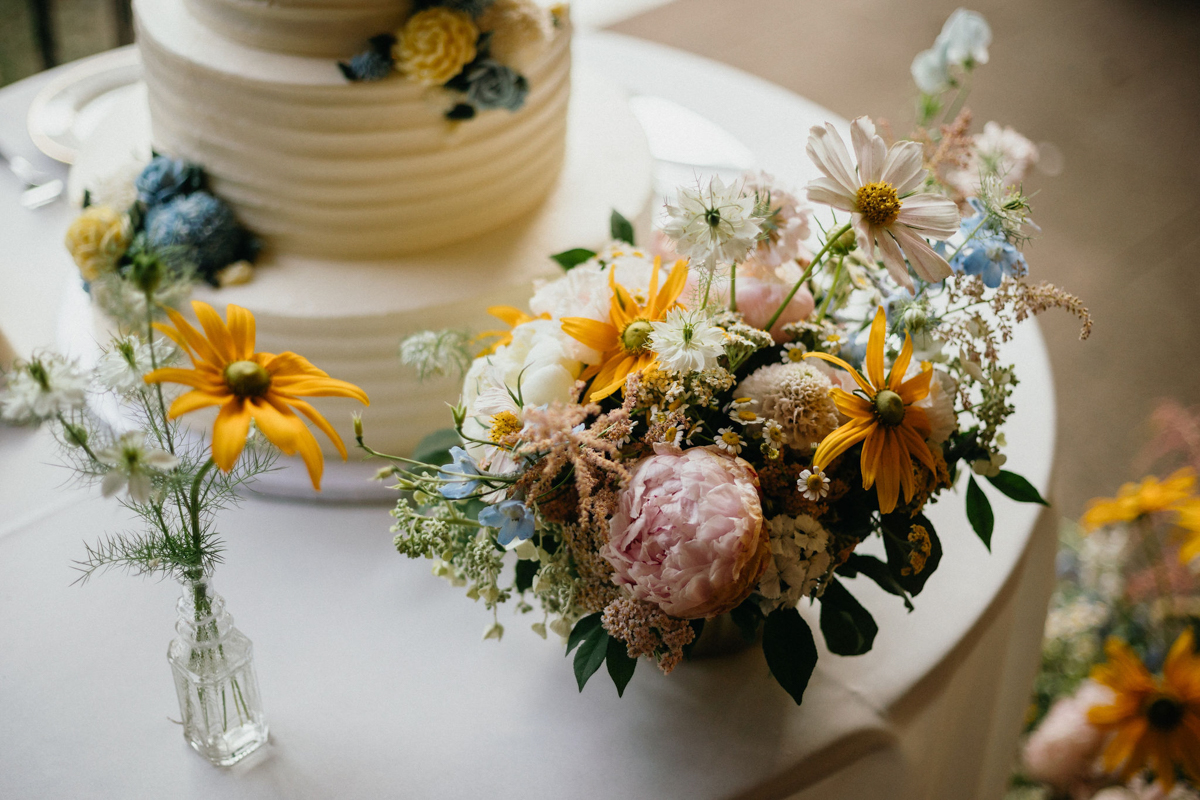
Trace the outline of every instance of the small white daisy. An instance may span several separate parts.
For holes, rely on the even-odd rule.
[[[746,426],[760,424],[764,419],[747,405],[746,406],[736,407],[730,410],[729,417],[734,422]]]
[[[762,430],[763,438],[769,443],[771,447],[777,450],[783,447],[784,441],[784,435],[782,427],[776,420],[770,419],[764,423]]]
[[[743,441],[740,435],[730,427],[718,429],[718,436],[714,443],[721,449],[736,455],[740,453],[743,447]]]
[[[828,496],[830,483],[824,472],[820,470],[813,471],[805,468],[798,477],[797,488],[808,501],[816,502]]]
[[[793,342],[784,343],[784,349],[781,355],[782,362],[786,364],[801,363],[807,350],[806,346],[801,343]]]
[[[132,431],[121,435],[113,445],[96,453],[97,460],[111,468],[101,483],[102,496],[110,497],[125,488],[130,499],[138,503],[145,503],[150,500],[153,488],[152,475],[157,472],[166,472],[178,466],[180,459],[165,450],[145,447],[145,434],[141,431]]]
[[[668,445],[679,446],[682,444],[684,436],[684,426],[676,425],[664,430],[663,435],[663,442]]]
[[[847,342],[847,339],[839,332],[833,331],[825,335],[822,340],[822,346],[826,352],[836,355]]]

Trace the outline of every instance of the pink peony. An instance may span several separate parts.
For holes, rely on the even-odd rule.
[[[1092,706],[1111,702],[1113,696],[1108,688],[1087,680],[1073,696],[1058,700],[1026,742],[1022,756],[1025,769],[1029,777],[1049,785],[1062,792],[1068,792],[1095,777],[1095,763],[1105,740],[1105,733],[1088,723],[1087,714]]]
[[[614,583],[627,589],[634,598],[658,605],[665,613],[678,618],[710,618],[739,606],[755,587],[769,560],[769,535],[764,525],[756,474],[748,462],[708,447],[682,451],[659,444],[655,455],[641,461],[619,500],[618,510],[611,520],[609,540],[601,553],[614,566]]]

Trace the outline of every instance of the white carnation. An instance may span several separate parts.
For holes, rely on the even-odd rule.
[[[828,551],[831,543],[830,534],[818,521],[807,515],[791,516],[781,515],[767,520],[772,557],[759,583],[760,607],[767,614],[776,609],[795,607],[804,596],[820,596],[824,579],[831,565],[831,557]]]

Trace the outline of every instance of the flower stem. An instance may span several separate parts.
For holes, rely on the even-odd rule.
[[[851,223],[847,222],[827,237],[825,243],[815,256],[805,271],[764,327],[765,331],[770,331],[789,304],[799,289],[808,279],[835,242],[845,233],[851,229]]]
[[[825,317],[834,295],[837,289],[843,274],[844,262],[844,256],[838,258],[838,260],[832,284],[825,297],[817,314],[816,322],[821,322]]]
[[[730,279],[730,311],[735,312],[737,311],[736,287],[736,278],[737,266],[736,263],[731,266]]]
[[[200,524],[200,501],[199,497],[203,480],[216,463],[210,457],[194,478],[191,489],[189,509],[192,531],[192,543],[194,550],[195,563],[202,563],[201,554],[202,548]]]
[[[152,370],[158,370],[157,354],[154,347],[153,324],[153,299],[152,292],[145,291],[147,311],[147,344],[149,348]],[[156,396],[162,421],[164,421],[163,430],[169,452],[174,455],[175,451],[169,423],[167,419],[167,412],[161,383],[155,382]]]
[[[971,240],[987,221],[987,215],[985,214],[980,221],[970,232],[964,240],[946,260],[948,264],[951,262]]]

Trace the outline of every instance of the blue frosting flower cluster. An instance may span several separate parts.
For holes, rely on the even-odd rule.
[[[467,96],[468,102],[480,110],[502,108],[511,111],[515,111],[522,107],[529,92],[529,85],[527,79],[509,67],[491,58],[477,60],[466,72]]]
[[[982,206],[974,197],[968,200],[975,213],[961,220],[959,233],[966,241],[949,262],[951,267],[968,275],[979,275],[985,285],[990,288],[997,288],[1005,276],[1015,276],[1026,273],[1027,265],[1024,255],[995,227],[989,224]]]
[[[157,155],[143,170],[135,181],[138,199],[148,207],[153,207],[167,202],[179,196],[188,194],[203,187],[203,171],[195,165],[183,160]]]

